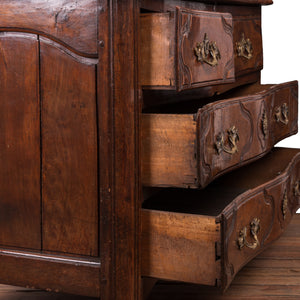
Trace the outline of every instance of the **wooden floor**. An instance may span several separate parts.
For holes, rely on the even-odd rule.
[[[214,288],[203,287],[191,285],[164,283],[160,283],[155,286],[148,300],[219,300],[256,299],[254,300],[273,299],[277,300],[282,299],[300,299],[300,213],[294,217],[285,234],[275,243],[258,257],[247,265],[237,276],[231,286],[223,296]],[[0,285],[0,299],[3,300],[84,300],[91,300],[92,298],[74,296],[27,289],[4,285]]]

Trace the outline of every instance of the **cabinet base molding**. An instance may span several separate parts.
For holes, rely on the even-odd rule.
[[[100,297],[100,260],[96,259],[92,260],[83,258],[74,257],[59,255],[44,254],[27,251],[0,249],[0,279],[2,284],[10,284],[38,289],[42,289],[50,291],[69,293],[85,296],[94,297]]]

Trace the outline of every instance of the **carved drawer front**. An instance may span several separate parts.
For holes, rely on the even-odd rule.
[[[281,235],[299,206],[300,202],[300,149],[275,148],[272,152],[260,160],[219,179],[203,190],[171,189],[164,189],[145,201],[142,213],[142,275],[160,279],[171,280],[208,285],[217,285],[224,290],[228,287],[239,270],[247,263]]]
[[[142,121],[142,181],[145,186],[178,187],[202,188],[221,175],[261,157],[269,151],[280,140],[297,132],[297,105],[298,97],[297,92],[298,86],[296,81],[277,85],[261,85],[257,84],[242,88],[229,95],[227,99],[217,101],[206,105],[198,110],[199,104],[194,102],[189,106],[185,105],[186,114],[179,113],[170,106],[166,109],[166,113],[154,114],[143,114]]]
[[[223,83],[234,82],[234,76],[233,24],[231,14],[227,13],[208,12],[177,8],[175,17],[173,13],[162,13],[142,14],[140,21],[140,79],[143,86],[151,88],[174,89],[181,90]]]

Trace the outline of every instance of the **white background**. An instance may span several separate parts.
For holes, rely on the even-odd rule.
[[[271,83],[280,83],[295,80],[300,81],[300,17],[299,13],[300,9],[300,0],[273,0],[273,5],[262,7],[262,30],[263,38],[264,60],[264,67],[262,74],[261,82],[264,84]],[[276,146],[296,148],[300,148],[300,134],[298,134],[288,138],[276,145]]]

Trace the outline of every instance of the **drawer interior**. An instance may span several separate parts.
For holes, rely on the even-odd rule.
[[[183,106],[182,102],[177,103],[173,103],[162,105],[150,107],[143,110],[144,113],[155,113],[168,114],[172,113],[177,114],[192,114],[197,113],[198,109],[199,109],[208,104],[213,103],[217,101],[230,99],[240,97],[244,97],[261,93],[270,89],[275,84],[264,84],[256,83],[254,84],[250,84],[238,87],[227,92],[221,95],[217,95],[212,97],[210,97],[203,99],[190,99],[189,101],[187,96]]]
[[[141,217],[142,234],[141,238],[142,260],[142,276],[200,284],[220,286],[223,290],[227,288],[239,270],[280,236],[290,221],[292,216],[299,206],[299,191],[295,189],[296,182],[299,190],[300,166],[299,149],[274,148],[268,155],[256,162],[221,177],[202,190],[165,188],[151,190],[153,194],[149,196],[149,189],[144,190],[148,197],[144,202]],[[252,230],[253,224],[258,224],[257,231]]]

